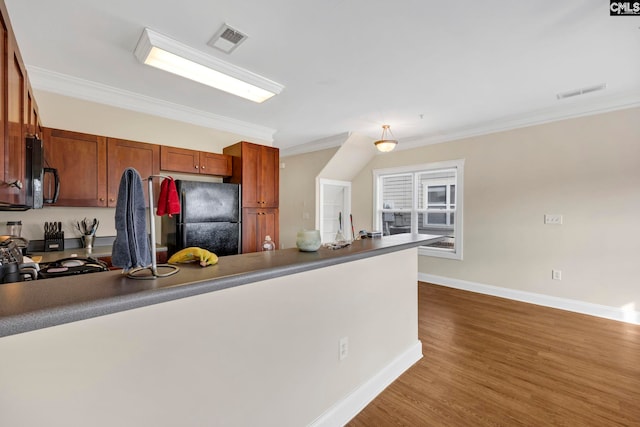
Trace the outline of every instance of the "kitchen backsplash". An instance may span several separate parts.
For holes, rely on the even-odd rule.
[[[0,235],[6,234],[6,221],[22,221],[22,231],[21,236],[29,240],[44,240],[44,222],[62,222],[62,228],[66,238],[79,238],[80,234],[75,227],[76,222],[85,218],[97,218],[100,223],[96,236],[116,236],[115,221],[115,208],[77,207],[54,207],[45,205],[42,209],[33,209],[22,212],[8,212],[0,211]],[[197,181],[222,182],[222,178],[176,173],[167,173],[161,170],[161,174],[170,175],[175,179],[185,179]],[[160,219],[156,215],[156,238],[160,241],[161,224]],[[157,193],[153,197],[157,199]]]
[[[29,240],[40,240],[44,239],[44,226],[45,222],[62,222],[62,228],[66,238],[71,238],[80,237],[80,234],[75,226],[76,222],[85,218],[93,219],[97,218],[100,223],[96,236],[116,236],[115,221],[115,208],[88,208],[56,207],[45,207],[41,209],[34,209],[22,212],[0,212],[0,235],[6,234],[6,225],[7,221],[14,221],[18,220],[22,221],[22,231],[21,236]],[[160,229],[160,221],[156,218],[156,230]]]

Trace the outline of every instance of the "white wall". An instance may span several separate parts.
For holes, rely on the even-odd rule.
[[[281,162],[286,166],[280,170],[280,207],[279,211],[280,219],[280,244],[287,248],[295,247],[296,237],[297,232],[303,229],[314,230],[316,221],[316,177],[336,152],[338,148],[330,148],[324,150],[281,158]]]
[[[421,256],[419,262],[419,272],[454,279],[617,307],[627,306],[640,311],[640,161],[640,108],[635,108],[470,138],[377,156],[353,181],[353,212],[362,224],[370,227],[372,222],[372,169],[465,158],[464,259],[460,261]],[[544,214],[563,214],[564,225],[543,225]],[[562,270],[562,281],[551,280],[551,269]]]
[[[150,143],[221,153],[224,147],[235,143],[241,140],[249,140],[256,143],[267,145],[273,145],[269,142],[252,139],[240,135],[208,128],[114,107],[43,91],[35,90],[34,96],[38,105],[43,126]]]
[[[21,334],[0,338],[0,419],[3,426],[83,426],[154,426],[272,426],[341,425],[360,409],[352,397],[366,387],[375,395],[381,388],[370,387],[370,381],[407,354],[411,355],[396,375],[406,369],[421,356],[421,346],[418,340],[416,282],[417,248],[406,250],[164,303]],[[339,341],[348,336],[348,356],[339,361]]]

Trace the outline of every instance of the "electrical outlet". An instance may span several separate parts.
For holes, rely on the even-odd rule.
[[[552,279],[555,280],[562,280],[562,272],[559,270],[554,270],[556,269],[552,270]]]
[[[544,224],[562,225],[563,223],[563,217],[562,215],[554,214],[545,214],[544,217]]]
[[[341,360],[345,359],[348,355],[348,337],[344,337],[340,339],[339,344],[339,360]]]

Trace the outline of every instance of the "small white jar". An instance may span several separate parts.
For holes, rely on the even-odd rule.
[[[300,251],[308,252],[312,252],[316,251],[320,248],[321,244],[321,236],[319,230],[302,230],[297,233],[296,245]]]

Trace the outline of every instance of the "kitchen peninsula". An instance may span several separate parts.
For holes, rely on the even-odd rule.
[[[205,425],[337,425],[351,418],[386,386],[423,355],[417,333],[417,247],[438,240],[439,236],[405,234],[357,241],[347,248],[306,253],[293,249],[222,257],[217,265],[205,268],[184,264],[177,275],[151,280],[133,280],[115,271],[0,286],[0,393],[0,413],[8,425]]]

